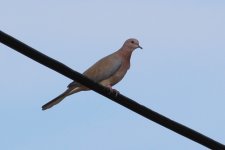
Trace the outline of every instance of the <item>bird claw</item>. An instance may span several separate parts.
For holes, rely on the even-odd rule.
[[[114,89],[110,86],[106,86],[109,88],[109,94],[115,94],[116,98],[120,92],[118,90]]]
[[[113,93],[115,93],[116,98],[120,92],[118,90],[114,89],[110,89],[110,94]]]

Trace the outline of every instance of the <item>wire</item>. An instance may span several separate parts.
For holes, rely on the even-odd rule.
[[[222,144],[196,131],[183,125],[168,118],[142,105],[125,96],[121,94],[116,95],[114,94],[109,94],[109,89],[99,84],[94,82],[86,77],[58,61],[51,58],[43,54],[31,47],[27,45],[7,34],[1,31],[0,32],[0,42],[1,42],[9,47],[26,56],[38,62],[43,65],[48,67],[53,70],[71,79],[76,81],[89,88],[102,95],[123,106],[139,114],[144,117],[157,123],[177,133],[198,143],[204,146],[214,150],[225,150],[225,145]]]

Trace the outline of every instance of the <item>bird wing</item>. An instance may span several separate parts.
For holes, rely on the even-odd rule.
[[[122,58],[117,55],[117,53],[113,53],[113,54],[107,56],[103,58],[97,62],[84,72],[83,75],[96,82],[99,82],[103,80],[107,79],[117,72],[120,67],[121,67],[122,63]],[[78,85],[80,84],[75,81],[74,81],[68,85],[68,88],[76,86],[80,86]]]

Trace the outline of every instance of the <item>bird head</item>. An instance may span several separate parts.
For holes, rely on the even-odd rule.
[[[127,40],[126,40],[123,46],[124,47],[128,48],[132,50],[134,50],[138,48],[142,49],[143,48],[139,45],[139,41],[137,39],[131,38]]]

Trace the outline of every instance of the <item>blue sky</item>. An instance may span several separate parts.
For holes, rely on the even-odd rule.
[[[127,38],[133,37],[137,38],[144,49],[134,51],[132,58],[132,66],[123,80],[114,87],[121,93],[154,110],[193,129],[198,131],[220,142],[225,143],[225,108],[225,41],[225,1],[219,0],[192,0],[184,1],[167,0],[149,1],[144,0],[105,1],[101,0],[85,1],[55,1],[51,0],[43,1],[24,0],[18,1],[7,0],[0,3],[1,30],[15,37],[45,54],[62,62],[77,71],[82,72],[99,59],[117,50]],[[0,149],[9,150],[47,150],[51,149],[58,150],[66,149],[71,150],[75,149],[84,150],[105,150],[123,149],[136,150],[163,149],[186,150],[195,149],[202,150],[206,148],[132,112],[92,91],[79,93],[71,96],[61,103],[48,111],[42,111],[41,106],[62,92],[71,81],[63,76],[31,60],[1,44],[0,46],[1,70],[0,87],[1,91],[0,110],[1,125],[0,132]]]

